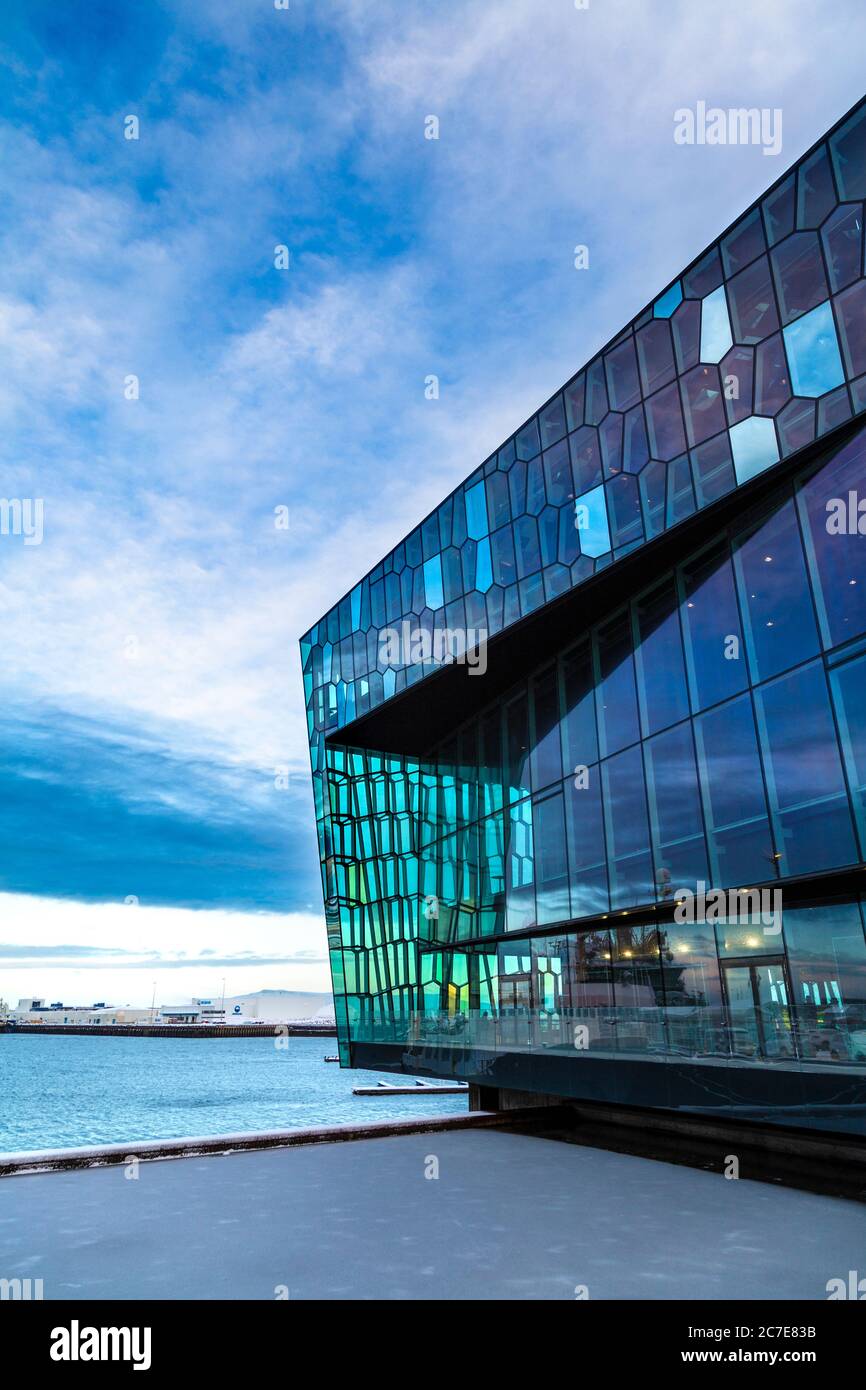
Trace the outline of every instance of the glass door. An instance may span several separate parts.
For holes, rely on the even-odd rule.
[[[728,1012],[730,1045],[733,1055],[778,1059],[795,1056],[789,988],[784,958],[776,957],[771,959],[725,962],[724,971]]]

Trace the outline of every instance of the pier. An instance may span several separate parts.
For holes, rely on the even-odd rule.
[[[336,1037],[336,1026],[293,1022],[283,1023],[246,1023],[234,1025],[218,1024],[97,1024],[90,1025],[74,1024],[28,1024],[9,1022],[0,1026],[0,1034],[54,1035],[119,1036],[193,1038],[216,1037]]]

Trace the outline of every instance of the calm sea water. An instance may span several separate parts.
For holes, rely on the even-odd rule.
[[[282,1051],[268,1038],[164,1038],[0,1035],[0,1152],[344,1123],[466,1112],[466,1096],[369,1098],[352,1096],[352,1087],[385,1079],[382,1073],[344,1070],[322,1058],[337,1051],[335,1038],[290,1038]]]

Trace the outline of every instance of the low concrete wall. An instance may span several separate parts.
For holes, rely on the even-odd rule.
[[[479,1128],[514,1127],[517,1122],[531,1120],[535,1117],[520,1112],[500,1113],[474,1112],[469,1114],[443,1117],[432,1116],[396,1121],[379,1121],[363,1124],[231,1134],[52,1150],[0,1154],[0,1177],[103,1166],[122,1166],[135,1159],[147,1161],[226,1154],[267,1149]]]

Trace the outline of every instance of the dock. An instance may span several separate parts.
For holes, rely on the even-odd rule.
[[[218,1037],[337,1037],[335,1025],[318,1025],[289,1022],[285,1023],[202,1024],[36,1024],[8,1023],[4,1026],[0,1025],[0,1038],[17,1034],[36,1035],[65,1035],[193,1038]]]
[[[383,1081],[371,1086],[353,1088],[353,1095],[361,1096],[426,1095],[460,1094],[468,1092],[468,1084],[460,1082],[439,1084],[419,1079],[413,1084],[397,1084]]]

